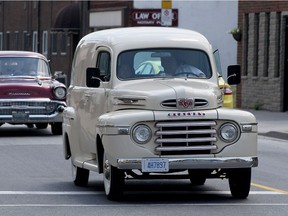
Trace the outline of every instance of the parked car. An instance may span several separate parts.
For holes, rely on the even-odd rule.
[[[21,124],[25,124],[30,128],[36,126],[36,128],[41,129],[47,128],[49,123],[51,126],[51,130],[54,135],[58,135],[62,134],[62,113],[66,104],[66,89],[65,85],[55,80],[52,76],[48,62],[45,56],[39,53],[23,51],[0,51],[0,125],[7,123],[14,125]]]
[[[223,106],[227,108],[234,108],[234,104],[233,93],[231,86],[226,82],[225,81],[223,77],[218,72],[218,76],[219,86],[222,91],[222,94]]]
[[[250,111],[222,108],[222,94],[218,82],[218,72],[215,63],[211,43],[202,35],[194,31],[176,28],[150,27],[133,27],[104,30],[91,33],[82,38],[77,46],[72,65],[71,84],[68,89],[67,100],[67,106],[63,113],[63,146],[65,159],[71,159],[74,185],[85,187],[88,183],[90,170],[103,174],[103,184],[107,198],[111,200],[120,199],[125,190],[125,180],[141,179],[172,178],[185,178],[195,185],[203,185],[208,178],[228,179],[232,196],[236,198],[246,198],[250,192],[251,174],[252,167],[258,166],[257,145],[257,122],[255,117]],[[143,62],[160,60],[164,71],[157,73],[134,73]],[[240,65],[230,65],[227,70],[228,77],[233,73],[233,79],[229,79],[230,84],[238,84],[240,80]]]

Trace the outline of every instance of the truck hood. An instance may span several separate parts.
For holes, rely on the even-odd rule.
[[[15,99],[32,98],[30,97],[37,98],[52,98],[52,90],[51,92],[52,81],[49,79],[40,79],[33,77],[17,77],[13,78],[9,77],[11,78],[0,78],[0,98],[3,99]]]
[[[190,110],[213,109],[222,105],[221,91],[219,89],[218,85],[203,79],[200,80],[180,78],[175,78],[173,79],[137,80],[123,82],[110,91],[110,100],[115,110],[133,108],[155,110]]]

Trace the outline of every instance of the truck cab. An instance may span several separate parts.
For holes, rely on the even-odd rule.
[[[222,92],[219,87],[217,70],[212,47],[206,38],[200,33],[184,29],[161,27],[131,27],[105,30],[90,33],[81,39],[76,49],[72,66],[71,83],[68,89],[67,98],[67,106],[63,113],[63,143],[65,159],[71,159],[75,186],[84,186],[88,184],[90,170],[103,175],[103,181],[106,195],[108,199],[113,200],[121,199],[126,179],[138,179],[163,178],[163,174],[168,178],[172,178],[177,174],[182,177],[190,180],[192,184],[203,185],[208,178],[228,178],[232,196],[238,198],[245,198],[250,194],[251,168],[258,166],[257,147],[257,122],[253,114],[242,110],[224,108],[222,101]],[[228,69],[228,76],[232,77],[230,84],[238,84],[240,79],[240,69],[238,65],[230,65]]]

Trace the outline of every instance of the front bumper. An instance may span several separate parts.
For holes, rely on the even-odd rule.
[[[12,100],[6,99],[2,99],[0,102],[0,123],[22,124],[31,123],[45,123],[62,122],[62,115],[61,113],[66,105],[65,101],[58,101],[47,99],[24,99],[26,100],[16,99]]]
[[[242,168],[246,168],[257,167],[258,165],[258,157],[226,157],[222,158],[168,158],[169,164],[169,170],[186,169],[209,169]],[[140,159],[119,159],[117,160],[118,168],[121,169],[141,169],[142,167],[142,160]]]

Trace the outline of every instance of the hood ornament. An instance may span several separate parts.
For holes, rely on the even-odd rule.
[[[177,99],[177,108],[180,109],[193,109],[194,107],[194,99],[192,98],[181,98]]]

